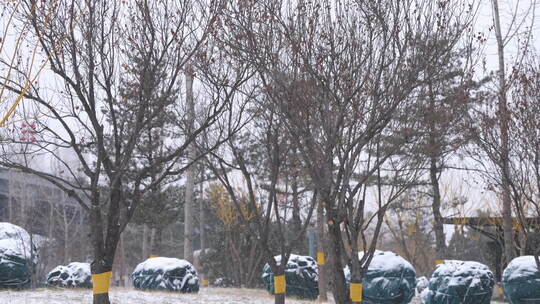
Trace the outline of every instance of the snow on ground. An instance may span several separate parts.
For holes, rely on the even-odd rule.
[[[261,289],[216,288],[202,288],[198,294],[185,294],[169,292],[157,292],[139,291],[129,288],[111,288],[111,300],[112,304],[122,304],[126,303],[135,304],[230,304],[269,304],[274,303],[273,298],[265,291]],[[60,289],[51,288],[47,289],[40,289],[29,291],[0,291],[0,303],[19,304],[88,304],[92,303],[92,298],[91,291],[83,289]],[[288,298],[285,303],[292,304],[301,304],[314,303],[314,301],[303,301]],[[420,304],[419,299],[414,299],[412,304]],[[328,304],[333,304],[333,301],[329,301]],[[495,304],[501,304],[498,302],[491,302]]]

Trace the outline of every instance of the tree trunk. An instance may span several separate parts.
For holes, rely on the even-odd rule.
[[[324,215],[324,207],[321,201],[317,207],[317,224],[316,231],[317,253],[318,256],[321,252],[324,256],[325,253],[324,238],[324,222],[325,224]],[[324,302],[328,301],[327,292],[327,284],[326,269],[326,265],[322,264],[319,264],[319,279],[318,283],[319,293],[319,301],[324,301]]]
[[[96,204],[95,202],[91,214],[91,231],[94,254],[94,259],[91,265],[91,271],[93,275],[109,272],[112,272],[112,260],[108,259],[110,255],[110,248],[105,248],[104,243],[102,227],[102,222],[101,211],[99,207],[99,201],[98,199]],[[108,292],[98,293],[94,292],[93,297],[93,304],[110,304]],[[111,255],[114,256],[114,251]]]
[[[64,234],[64,262],[69,263],[70,263],[71,257],[70,259],[69,248],[69,228],[66,210],[66,206],[64,204],[63,207],[63,220],[64,228],[63,226]]]
[[[509,175],[509,139],[508,135],[509,127],[509,112],[507,106],[507,91],[505,75],[504,44],[500,23],[500,17],[499,13],[498,0],[492,0],[495,34],[497,43],[499,67],[498,76],[499,80],[498,109],[498,114],[500,123],[501,143],[501,156],[499,166],[501,167],[502,175],[501,179],[502,187],[502,205],[503,228],[505,253],[506,263],[509,263],[515,256],[515,250],[513,232],[512,212]]]
[[[156,230],[154,244],[154,254],[157,255],[162,255],[162,241],[163,235],[162,237],[163,232],[163,228],[161,227],[157,227]]]
[[[295,173],[293,176],[291,188],[292,188],[292,204],[293,202],[292,217],[293,227],[294,231],[301,231],[302,225],[302,221],[300,217],[300,205],[299,201],[298,184],[298,177]]]
[[[150,252],[149,252],[151,256],[153,256],[157,255],[156,246],[156,228],[154,227],[151,228],[150,237],[150,244],[149,249],[150,247]]]
[[[148,228],[146,224],[143,224],[143,228],[142,245],[142,260],[146,260],[148,257],[149,256],[148,251],[148,241],[147,243],[148,235]]]
[[[203,170],[201,167],[200,197],[199,202],[199,219],[200,241],[200,249],[201,249],[199,257],[199,261],[200,265],[199,269],[199,273],[204,287],[206,280],[206,275],[204,270],[203,263],[205,252],[206,246],[205,223],[204,199],[202,199],[203,195]]]
[[[103,231],[104,224],[102,218],[102,211],[100,207],[100,203],[99,194],[95,195],[91,213],[91,225],[92,241],[94,252],[94,259],[91,265],[91,273],[100,277],[107,277],[103,280],[102,289],[93,277],[93,304],[110,304],[108,291],[110,284],[110,280],[112,277],[112,268],[114,261],[116,249],[120,239],[121,230],[120,229],[120,205],[122,202],[122,185],[119,179],[110,185],[111,192],[108,198],[109,202],[107,212],[106,230]]]
[[[328,234],[330,245],[329,253],[331,254],[330,265],[332,277],[332,289],[334,297],[336,303],[342,304],[349,303],[347,287],[343,270],[342,257],[342,240],[341,231],[339,225],[335,223],[335,221],[327,208],[328,221]]]
[[[126,284],[125,279],[126,265],[125,261],[126,257],[125,252],[125,247],[123,235],[121,233],[120,237],[119,250],[120,248],[119,266],[119,270],[120,286],[125,286]]]
[[[350,283],[352,287],[352,284],[357,284],[362,283],[362,277],[360,273],[360,269],[356,267],[352,267],[351,272],[351,279]],[[350,300],[351,301],[350,303],[356,304],[360,304],[363,302],[361,301],[354,301]]]
[[[430,180],[432,188],[432,208],[434,219],[434,229],[436,241],[436,259],[446,259],[446,240],[444,232],[443,219],[440,208],[441,208],[441,199],[439,183],[438,177],[437,158],[433,156],[429,158],[431,163],[430,170]]]
[[[286,293],[275,293],[274,296],[274,303],[277,304],[284,304],[285,302],[285,297]],[[284,268],[280,266],[278,266],[276,271],[273,271],[275,277],[276,276],[284,276]],[[276,288],[276,286],[274,286],[274,291]],[[286,286],[285,287],[286,289]]]
[[[184,212],[184,258],[193,264],[193,205],[194,171],[193,164],[187,168],[186,190]],[[188,120],[188,134],[191,134],[194,124],[194,111],[193,88],[193,70],[191,65],[188,65],[185,75],[186,77],[186,96]],[[188,152],[188,161],[192,161],[195,157],[194,145],[190,145]]]

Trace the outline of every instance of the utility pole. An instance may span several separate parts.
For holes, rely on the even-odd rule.
[[[502,173],[501,179],[502,185],[502,203],[503,231],[506,263],[509,263],[515,256],[515,252],[513,231],[512,210],[512,204],[510,191],[509,170],[509,125],[510,113],[507,104],[507,87],[505,75],[504,44],[500,22],[500,16],[498,4],[498,0],[492,0],[492,4],[495,34],[497,43],[499,68],[498,73],[499,88],[498,97],[498,117],[500,125],[501,143],[500,159],[499,163]]]
[[[193,232],[194,228],[193,221],[193,201],[194,179],[194,167],[192,163],[186,170],[187,175],[186,186],[186,190],[184,212],[184,258],[191,263],[193,263]],[[193,131],[194,125],[194,111],[193,88],[193,69],[190,63],[187,67],[185,74],[186,80],[186,95],[188,127],[188,136]],[[188,161],[191,162],[195,157],[195,148],[193,144],[190,144],[188,151]]]

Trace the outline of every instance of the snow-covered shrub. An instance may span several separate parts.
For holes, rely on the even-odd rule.
[[[397,254],[389,251],[382,251],[376,250],[367,271],[364,275],[362,281],[362,291],[363,303],[394,304],[406,304],[411,302],[415,294],[416,278],[416,272],[412,265],[407,261]],[[350,271],[347,266],[344,271],[347,284],[350,284]],[[358,252],[359,259],[363,258],[364,252]]]
[[[303,256],[291,254],[287,263],[285,271],[286,292],[286,296],[294,296],[303,299],[316,299],[318,296],[318,268],[314,259],[309,256]],[[274,275],[271,270],[269,265],[265,264],[261,278],[265,287],[269,292],[270,294],[274,294]],[[279,255],[274,257],[277,263],[281,264],[281,256]]]
[[[429,281],[425,276],[421,276],[423,277],[418,278],[416,282],[416,289],[419,294],[429,286]]]
[[[508,300],[513,304],[540,303],[540,272],[536,264],[533,256],[522,256],[512,260],[508,265],[504,271],[502,280],[504,293]]]
[[[38,256],[36,247],[31,244],[31,238],[27,231],[20,227],[6,222],[0,222],[0,288],[23,288],[29,286],[31,278],[31,270],[37,263]]]
[[[234,285],[231,279],[230,279],[226,277],[221,277],[216,279],[212,282],[211,286],[216,287],[230,287]]]
[[[132,275],[133,284],[136,289],[149,290],[163,290],[176,291],[188,293],[199,291],[199,278],[197,272],[191,263],[185,260],[173,258],[159,257],[151,258],[137,265]]]
[[[452,260],[446,260],[444,264],[437,265],[435,270],[429,283],[429,291],[422,293],[422,299],[425,304],[489,304],[491,299],[494,283],[494,275],[486,265],[477,262]]]
[[[65,266],[61,265],[56,267],[47,274],[47,279],[46,283],[50,286],[64,287],[87,288],[92,288],[92,280],[91,276],[90,263],[85,263],[73,262]]]

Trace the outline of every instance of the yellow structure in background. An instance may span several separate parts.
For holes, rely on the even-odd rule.
[[[149,258],[154,258],[159,257],[159,255],[149,255]]]
[[[209,280],[205,279],[203,281],[203,287],[208,287],[209,285]]]
[[[110,271],[108,272],[97,274],[92,274],[93,292],[93,294],[101,294],[108,293],[110,285],[110,281],[112,277],[112,272]]]
[[[325,263],[325,256],[324,252],[317,252],[317,264],[320,265],[324,265]]]
[[[279,276],[274,276],[274,290],[275,294],[284,294],[286,291],[286,285],[285,276],[283,275]]]
[[[438,265],[443,264],[446,262],[443,260],[435,260],[435,264]]]
[[[362,300],[362,283],[351,283],[350,286],[350,297],[353,303],[354,302],[361,302]]]

